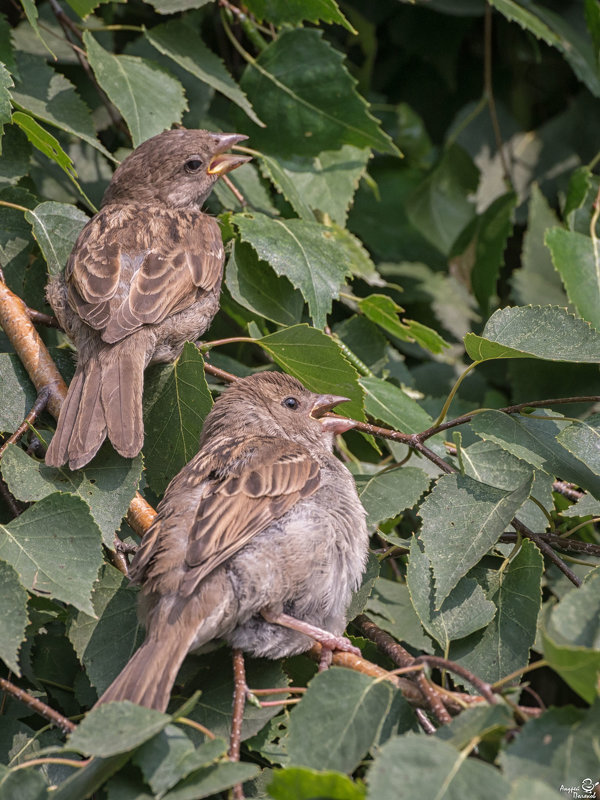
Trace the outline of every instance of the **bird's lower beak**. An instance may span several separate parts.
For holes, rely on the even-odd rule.
[[[341,403],[351,401],[347,397],[332,395],[317,395],[311,409],[310,416],[318,420],[324,430],[337,434],[347,431],[355,426],[355,421],[347,418],[334,416],[323,416],[330,410]]]
[[[233,133],[225,133],[221,134],[214,134],[215,143],[214,154],[210,161],[207,171],[208,174],[220,176],[229,172],[246,163],[251,160],[251,156],[244,156],[236,154],[226,153],[225,151],[239,142],[248,138],[247,136]]]

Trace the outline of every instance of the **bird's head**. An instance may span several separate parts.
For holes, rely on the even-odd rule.
[[[203,130],[176,129],[163,132],[143,142],[120,164],[104,194],[102,205],[113,203],[160,203],[172,208],[195,208],[200,209],[219,177],[249,161],[250,157],[226,152],[229,148],[248,137],[240,134],[230,133],[213,133]]]
[[[216,402],[204,424],[203,441],[210,437],[227,433],[231,435],[248,434],[287,438],[310,448],[314,446],[332,450],[334,434],[341,433],[354,427],[354,420],[324,415],[339,403],[347,402],[348,398],[331,394],[318,394],[310,391],[296,379],[286,374],[273,372],[264,372],[236,380]]]

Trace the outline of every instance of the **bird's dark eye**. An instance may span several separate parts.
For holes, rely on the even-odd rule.
[[[195,157],[188,160],[185,164],[185,170],[189,173],[193,174],[199,172],[203,165],[203,161]]]
[[[299,401],[295,398],[290,396],[286,398],[282,401],[282,405],[292,410],[296,410],[299,406]]]

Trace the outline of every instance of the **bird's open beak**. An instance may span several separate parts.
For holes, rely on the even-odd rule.
[[[348,402],[351,400],[347,397],[332,395],[317,395],[311,409],[310,416],[318,420],[324,430],[331,432],[335,434],[340,434],[354,427],[355,421],[347,418],[332,416],[324,416],[325,413],[329,411],[340,403]]]
[[[207,174],[220,176],[229,172],[246,163],[251,160],[251,156],[244,156],[236,154],[226,153],[225,151],[239,142],[248,138],[247,136],[233,133],[213,134],[216,142],[214,149],[214,154],[211,159],[207,170]]]

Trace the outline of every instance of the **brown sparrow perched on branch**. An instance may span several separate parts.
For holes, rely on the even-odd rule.
[[[146,640],[98,702],[126,699],[145,706],[165,710],[178,671],[187,653],[218,637],[255,656],[276,659],[308,650],[316,639],[324,648],[357,651],[342,635],[352,592],[358,588],[367,558],[368,540],[364,509],[359,501],[352,476],[332,452],[334,434],[350,429],[352,421],[322,415],[347,398],[314,394],[289,375],[265,371],[236,381],[217,401],[205,421],[200,451],[169,484],[154,520],[131,564],[130,577],[141,586],[140,615],[146,626]]]
[[[47,288],[47,297],[62,326],[78,348],[78,365],[45,460],[48,465],[60,466],[68,461],[71,469],[80,468],[93,458],[107,435],[119,454],[133,458],[142,448],[144,436],[142,413],[143,373],[149,363],[173,361],[180,353],[185,341],[196,339],[207,329],[218,308],[224,258],[222,239],[218,222],[200,210],[219,176],[247,162],[250,158],[223,152],[246,136],[179,129],[164,132],[142,143],[116,170],[103,198],[101,210],[83,227],[63,274],[52,277]]]

